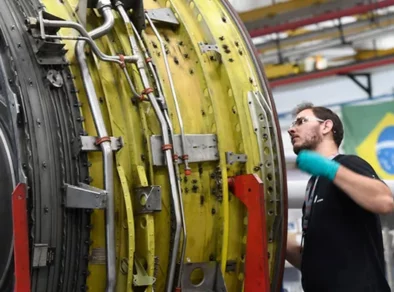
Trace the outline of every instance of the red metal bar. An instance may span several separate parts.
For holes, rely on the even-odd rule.
[[[14,238],[14,254],[15,276],[15,292],[30,292],[30,266],[29,253],[28,230],[27,212],[26,193],[26,184],[22,183],[19,183],[13,192],[12,197],[13,230]]]
[[[337,67],[325,70],[302,74],[291,77],[284,78],[270,81],[269,83],[271,88],[288,85],[296,83],[308,81],[312,80],[336,75],[349,73],[355,71],[363,70],[375,67],[383,66],[388,65],[394,63],[394,57],[392,56],[388,58],[376,59],[368,61],[360,62],[348,65],[342,66]]]
[[[269,279],[268,256],[267,243],[265,210],[264,189],[263,183],[257,175],[253,174],[246,175],[242,175],[229,178],[229,185],[234,195],[241,200],[243,204],[247,207],[248,213],[248,221],[245,266],[245,274],[244,291],[250,291],[269,292]]]
[[[261,28],[254,30],[250,32],[251,37],[256,37],[269,34],[274,33],[282,32],[288,30],[293,30],[297,28],[325,21],[336,19],[342,17],[365,13],[377,9],[379,9],[394,5],[394,0],[383,0],[385,1],[376,2],[368,4],[360,5],[351,8],[345,9],[339,11],[335,11],[329,12],[312,17],[295,21],[288,23],[284,23],[279,25]]]

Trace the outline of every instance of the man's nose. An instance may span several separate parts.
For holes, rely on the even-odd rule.
[[[295,132],[295,130],[293,126],[289,126],[291,127],[288,129],[288,133],[291,137]]]

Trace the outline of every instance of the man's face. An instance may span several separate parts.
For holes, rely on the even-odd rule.
[[[294,153],[297,154],[302,150],[315,150],[320,143],[322,142],[323,138],[323,134],[321,130],[321,126],[324,121],[316,117],[311,109],[306,109],[297,114],[297,116],[295,119],[288,132],[290,136],[292,145]]]

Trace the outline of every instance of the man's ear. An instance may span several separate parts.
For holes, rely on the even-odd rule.
[[[332,120],[326,120],[323,125],[323,134],[327,134],[331,132],[333,127],[333,123]]]

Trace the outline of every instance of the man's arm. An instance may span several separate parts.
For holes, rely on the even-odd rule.
[[[300,270],[301,268],[301,247],[299,243],[296,239],[294,234],[289,234],[288,236],[287,243],[286,256],[286,260],[295,267]]]
[[[392,212],[394,209],[394,204],[391,191],[388,186],[378,179],[374,179],[357,173],[341,165],[338,169],[333,182],[349,196],[354,201],[363,208],[371,212],[379,214],[386,214]]]
[[[375,172],[369,164],[357,156],[352,156],[342,160],[341,164],[336,161],[328,159],[313,151],[302,150],[297,158],[297,164],[300,169],[313,175],[325,177],[330,180],[346,193],[351,199],[363,208],[371,212],[379,214],[386,214],[394,211],[394,204],[391,190],[383,182],[378,179],[373,178]]]

